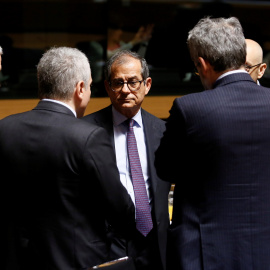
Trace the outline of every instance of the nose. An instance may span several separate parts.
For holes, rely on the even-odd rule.
[[[124,83],[123,87],[121,91],[124,93],[130,93],[131,92],[129,88],[128,87],[127,83]]]

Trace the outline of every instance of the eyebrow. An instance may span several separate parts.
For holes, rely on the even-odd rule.
[[[128,80],[136,79],[140,79],[136,76],[131,76],[133,77],[128,78]],[[117,78],[117,77],[112,80],[123,80],[123,78]]]

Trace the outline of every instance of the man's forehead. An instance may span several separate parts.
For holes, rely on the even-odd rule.
[[[137,77],[141,75],[141,65],[139,61],[137,63],[135,62],[130,61],[128,62],[127,62],[120,64],[113,65],[111,71],[111,77]]]
[[[136,78],[136,79],[140,78],[140,75],[142,74],[138,73],[134,74],[134,73],[127,74],[123,74],[115,73],[116,74],[112,74],[111,78],[114,79],[131,79]]]

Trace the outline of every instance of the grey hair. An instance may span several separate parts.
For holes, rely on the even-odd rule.
[[[133,58],[139,60],[141,64],[141,73],[143,80],[147,79],[149,76],[149,69],[146,60],[143,58],[138,54],[134,52],[132,52],[128,50],[121,50],[117,52],[107,61],[107,62],[104,70],[105,80],[109,81],[111,76],[111,68],[113,64],[120,65],[125,63],[129,61],[129,58]]]
[[[1,46],[0,47],[0,55],[4,54],[3,53],[3,50]]]
[[[87,57],[82,52],[75,48],[63,47],[53,47],[44,53],[37,66],[37,71],[39,91],[39,98],[45,98],[65,100],[69,100],[72,96],[74,89],[76,85],[79,81],[83,81],[86,87],[89,82],[91,75],[90,65]]]
[[[216,72],[231,69],[238,69],[245,64],[246,56],[246,43],[242,27],[238,19],[234,17],[227,18],[213,18],[207,17],[200,20],[193,29],[189,32],[187,42],[192,60],[195,61],[200,57],[208,61],[213,67]]]

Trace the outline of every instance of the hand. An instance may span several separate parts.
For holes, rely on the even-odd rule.
[[[155,24],[150,24],[146,26],[147,27],[141,26],[138,31],[135,35],[134,39],[131,41],[134,45],[140,43],[144,42],[148,42],[151,38],[152,37],[152,33],[154,25]]]
[[[148,24],[144,29],[144,31],[142,35],[143,42],[144,41],[149,41],[151,39],[154,26],[154,24]]]

